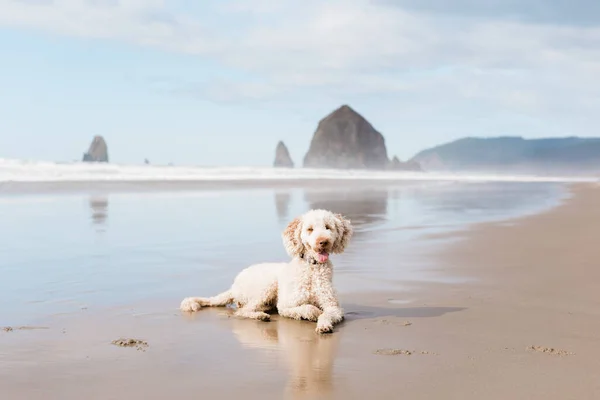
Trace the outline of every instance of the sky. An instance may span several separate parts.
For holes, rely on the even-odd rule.
[[[344,103],[361,113],[385,138],[389,155],[406,159],[425,148],[466,136],[522,136],[527,137],[600,136],[600,2],[591,0],[94,0],[0,0],[0,158],[58,161],[80,160],[95,134],[106,137],[112,162],[121,163],[167,163],[201,165],[271,165],[277,141],[284,140],[297,164],[301,164],[319,120]]]

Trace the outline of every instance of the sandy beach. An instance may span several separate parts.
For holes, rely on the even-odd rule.
[[[348,318],[332,335],[316,336],[313,324],[280,319],[267,323],[235,319],[227,309],[208,309],[187,317],[177,311],[179,298],[139,302],[103,310],[83,309],[77,314],[54,315],[33,326],[15,326],[0,332],[0,391],[3,399],[199,399],[270,399],[293,398],[322,399],[596,399],[600,397],[600,298],[599,248],[596,243],[600,228],[600,190],[597,186],[571,186],[572,198],[548,212],[515,220],[481,224],[465,231],[429,237],[431,241],[452,243],[428,255],[442,273],[466,278],[453,283],[398,282],[398,289],[342,294],[341,299]],[[130,348],[110,344],[118,338],[133,338],[145,341]]]
[[[0,400],[600,400],[600,170],[600,1],[437,1],[347,0],[343,1],[41,0],[0,0],[2,71],[0,89]]]

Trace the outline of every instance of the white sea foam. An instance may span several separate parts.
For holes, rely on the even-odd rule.
[[[319,179],[330,180],[363,180],[370,181],[383,180],[406,181],[453,181],[476,182],[599,182],[599,177],[542,176],[526,175],[505,175],[450,173],[374,171],[305,169],[284,169],[265,167],[205,167],[183,166],[135,165],[79,163],[60,163],[4,159],[0,159],[0,182],[84,182],[99,181],[112,182],[135,181],[139,182],[150,181],[179,181],[183,182],[206,181],[299,180]]]

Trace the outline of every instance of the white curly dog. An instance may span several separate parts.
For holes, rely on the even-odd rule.
[[[353,233],[351,222],[342,215],[319,209],[309,211],[291,221],[282,234],[285,249],[292,259],[289,263],[264,263],[252,265],[243,270],[236,276],[230,289],[213,297],[189,297],[184,299],[180,306],[181,310],[189,312],[197,311],[204,307],[220,307],[232,304],[237,304],[236,316],[266,321],[270,320],[270,315],[266,313],[276,307],[280,316],[317,322],[316,332],[321,333],[333,332],[333,326],[343,320],[344,316],[332,284],[333,265],[329,257],[330,253],[343,253]]]

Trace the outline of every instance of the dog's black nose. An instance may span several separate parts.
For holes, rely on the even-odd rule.
[[[319,245],[324,246],[328,245],[329,243],[330,242],[326,239],[321,240],[319,241]]]

